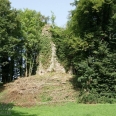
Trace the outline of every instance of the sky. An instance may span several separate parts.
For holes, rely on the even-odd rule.
[[[47,16],[51,16],[51,11],[55,14],[56,18],[55,20],[55,24],[58,26],[62,26],[61,27],[65,26],[66,22],[67,22],[68,18],[69,11],[74,9],[75,8],[71,6],[70,3],[71,3],[75,0],[10,0],[11,4],[11,7],[18,9],[23,9],[27,8],[33,10],[35,10],[39,12],[43,15]]]

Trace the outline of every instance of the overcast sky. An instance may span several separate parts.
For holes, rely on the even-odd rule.
[[[10,0],[11,4],[12,7],[18,9],[22,9],[26,8],[34,10],[41,12],[41,14],[42,14],[46,16],[51,16],[51,11],[54,12],[55,16],[56,16],[56,20],[55,21],[56,25],[61,26],[65,26],[66,22],[67,22],[67,18],[69,13],[67,12],[73,9],[75,8],[71,6],[70,3],[71,3],[75,0]]]

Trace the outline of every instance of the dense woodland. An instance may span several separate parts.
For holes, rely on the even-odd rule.
[[[57,50],[57,55],[60,61],[63,65],[67,71],[72,69],[74,76],[74,84],[80,91],[80,101],[85,103],[89,102],[96,103],[105,101],[111,103],[116,102],[116,0],[78,0],[80,1],[75,0],[71,5],[75,6],[74,10],[70,11],[68,21],[66,27],[64,28],[56,26],[54,22],[55,18],[54,14],[52,14],[51,19],[52,25],[50,31],[52,34],[52,39],[56,46]],[[44,38],[41,34],[42,29],[44,25],[48,24],[49,17],[44,16],[39,12],[27,9],[23,10],[18,10],[11,8],[9,0],[0,0],[0,74],[2,78],[2,82],[5,83],[13,81],[15,77],[19,76],[22,77],[33,75],[35,75],[37,68],[39,64],[39,60],[38,57],[42,48],[41,42],[42,38]]]

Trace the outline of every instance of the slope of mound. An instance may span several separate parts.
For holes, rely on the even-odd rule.
[[[11,102],[15,104],[15,105],[24,106],[30,106],[34,105],[43,104],[57,103],[62,102],[75,101],[77,96],[77,90],[76,92],[73,88],[73,86],[70,82],[70,78],[71,80],[72,76],[68,74],[54,73],[48,73],[46,74],[41,76],[37,76],[39,75],[29,77],[21,78],[18,79],[13,82],[9,83],[4,85],[4,90],[1,89],[0,92],[0,101],[2,102],[11,103]]]

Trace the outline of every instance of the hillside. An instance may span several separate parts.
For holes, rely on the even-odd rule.
[[[68,74],[65,73],[65,69],[63,67],[59,62],[56,53],[56,48],[55,44],[51,41],[51,36],[49,30],[50,26],[49,25],[45,25],[45,26],[43,29],[42,34],[44,35],[41,40],[41,46],[43,47],[40,52],[39,59],[39,66],[36,75],[22,78],[18,78],[18,79],[12,82],[6,84],[1,88],[0,89],[0,102],[10,103],[14,103],[15,105],[22,106],[29,106],[45,104],[61,103],[63,102],[76,101],[77,95],[78,94],[77,91],[75,91],[71,82],[72,78],[72,75]],[[48,36],[47,38],[44,36]]]
[[[77,92],[73,89],[73,85],[71,83],[72,76],[68,74],[64,74],[52,72],[51,73],[47,73],[43,75],[39,76],[39,75],[29,77],[21,78],[18,79],[13,82],[5,84],[0,90],[0,101],[3,102],[9,103],[10,102],[14,103],[15,105],[22,106],[28,106],[37,105],[46,104],[59,103],[71,101],[76,101]]]

